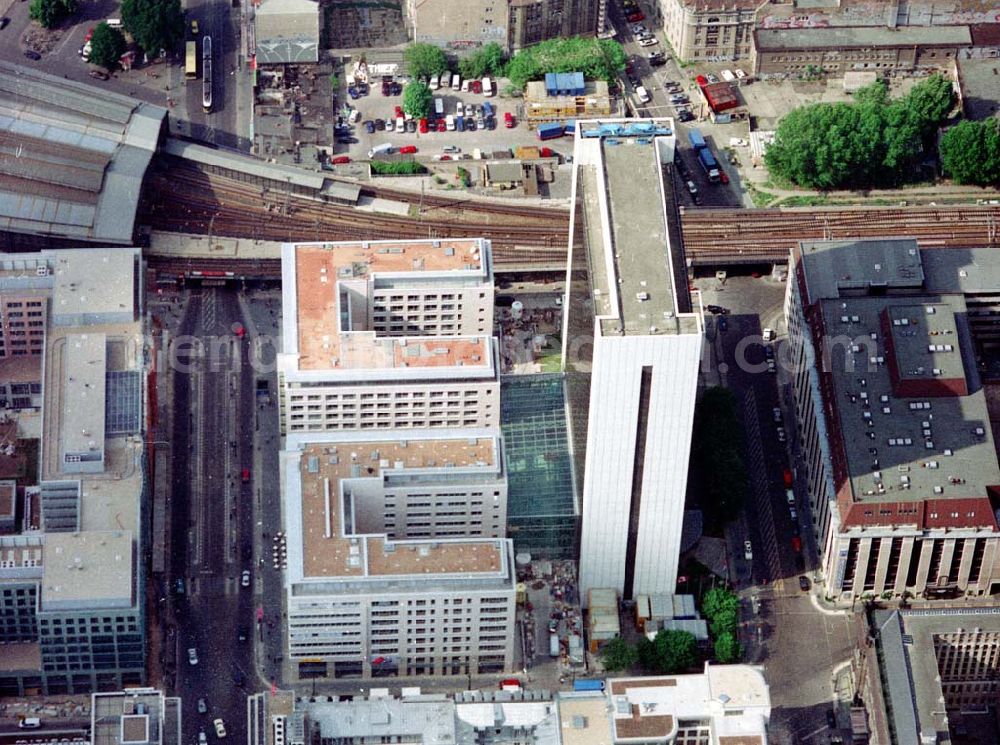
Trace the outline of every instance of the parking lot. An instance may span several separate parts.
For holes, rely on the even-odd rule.
[[[347,155],[353,160],[366,160],[371,149],[386,142],[396,148],[411,145],[417,147],[416,159],[424,161],[443,154],[446,146],[461,147],[461,154],[468,156],[477,148],[483,153],[523,146],[539,144],[535,133],[521,121],[520,112],[521,99],[498,96],[489,97],[471,92],[442,87],[432,92],[434,96],[441,99],[445,115],[455,115],[460,102],[465,112],[471,106],[479,111],[487,101],[494,109],[495,128],[470,131],[449,131],[407,132],[385,131],[367,132],[363,122],[380,119],[396,121],[397,116],[396,107],[402,107],[403,95],[382,96],[381,78],[376,78],[370,86],[368,94],[352,100],[348,93],[346,82],[338,96],[339,101],[344,102],[360,112],[357,123],[351,127],[350,138],[354,142],[338,142],[334,151],[337,156]],[[572,139],[566,138],[545,142],[547,146],[564,157],[572,152]],[[493,80],[494,89],[502,91],[508,83],[505,79]],[[504,118],[506,113],[514,115],[514,128],[506,128]],[[407,78],[396,77],[395,80],[405,87]]]

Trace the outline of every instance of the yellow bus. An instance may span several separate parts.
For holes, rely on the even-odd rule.
[[[197,78],[197,43],[194,41],[187,41],[186,46],[185,79],[192,80]]]

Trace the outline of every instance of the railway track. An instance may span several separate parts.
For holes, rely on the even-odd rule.
[[[921,207],[836,209],[832,208],[796,208],[757,210],[735,209],[707,209],[687,210],[682,215],[682,229],[687,257],[694,262],[704,264],[728,260],[743,261],[758,260],[763,261],[782,260],[800,240],[826,240],[906,236],[915,238],[922,247],[1000,246],[1000,206],[964,207]]]
[[[362,194],[410,204],[408,216],[372,212],[265,189],[184,166],[151,172],[140,222],[159,230],[283,241],[433,238],[483,236],[492,240],[496,265],[551,265],[565,259],[569,220],[566,211],[417,194],[367,185]],[[782,261],[799,240],[810,240],[912,236],[924,247],[1000,246],[1000,206],[946,207],[800,208],[756,210],[724,208],[682,209],[681,224],[687,259],[697,265]]]
[[[143,202],[141,222],[159,230],[256,238],[268,240],[331,240],[456,237],[474,234],[493,239],[496,255],[531,253],[549,261],[564,255],[568,234],[567,213],[554,210],[538,210],[501,204],[499,211],[490,203],[424,197],[420,203],[420,195],[405,194],[410,201],[410,214],[404,215],[365,212],[352,207],[322,202],[282,192],[269,191],[191,168],[174,168],[168,173],[160,171],[150,175],[147,197]],[[388,190],[377,190],[370,195],[388,199],[394,194]]]

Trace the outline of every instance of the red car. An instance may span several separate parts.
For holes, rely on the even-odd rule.
[[[472,93],[477,94],[482,94],[482,82],[479,80],[475,80],[470,83],[470,88]]]
[[[404,113],[402,107],[398,105],[396,106],[395,107],[395,116],[396,118],[400,118],[404,117]]]
[[[541,147],[539,150],[540,157],[554,157],[554,151],[547,147]]]
[[[246,331],[242,324],[238,322],[232,325],[233,333],[239,338],[244,338]]]
[[[631,23],[635,23],[643,21],[645,18],[644,14],[640,12],[636,12],[627,16],[627,20]]]
[[[95,27],[90,27],[92,28],[89,28],[85,36],[85,37],[84,41],[87,42],[91,41],[93,34],[95,30]]]
[[[247,483],[250,481],[250,469],[244,467],[241,472],[241,478],[242,482]]]
[[[791,470],[786,467],[783,471],[783,483],[786,488],[791,488],[793,485],[793,475]]]
[[[350,156],[339,156],[331,159],[331,164],[337,165],[338,164],[347,164],[351,162]]]
[[[399,154],[412,154],[417,152],[417,147],[413,145],[406,145],[399,148]]]
[[[421,118],[419,121],[419,133],[427,133],[429,130],[428,120],[425,118]]]
[[[720,180],[722,184],[728,184],[729,182],[729,178],[725,171],[720,170]]]
[[[436,128],[437,132],[447,132],[447,123],[445,119],[439,119],[436,123]]]
[[[504,124],[506,128],[513,128],[515,125],[515,121],[514,117],[510,111],[504,113]]]
[[[802,548],[801,539],[797,536],[793,536],[791,539],[791,544],[793,551],[797,552],[801,552]]]

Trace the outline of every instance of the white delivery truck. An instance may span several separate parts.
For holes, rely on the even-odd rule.
[[[482,92],[485,97],[490,97],[494,95],[494,88],[491,79],[487,76],[482,78]]]
[[[461,87],[461,76],[456,73],[452,75],[451,82],[451,86],[454,91],[460,91]]]
[[[447,115],[446,120],[446,131],[455,131],[455,119],[454,115]]]
[[[435,114],[437,118],[442,118],[444,115],[444,100],[440,97],[434,97],[434,108]]]

